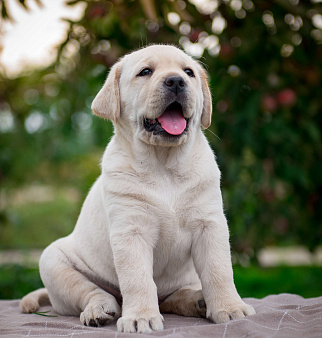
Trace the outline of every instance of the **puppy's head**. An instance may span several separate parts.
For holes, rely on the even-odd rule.
[[[211,96],[207,82],[207,76],[201,65],[176,47],[164,45],[153,45],[127,55],[113,66],[103,87],[97,95],[92,104],[92,109],[95,114],[113,121],[116,128],[122,128],[124,132],[135,137],[148,144],[169,146],[184,144],[200,125],[206,128],[210,126],[212,109]]]

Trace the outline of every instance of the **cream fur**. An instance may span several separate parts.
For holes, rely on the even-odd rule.
[[[205,72],[199,64],[175,47],[158,45],[145,48],[127,55],[113,67],[103,87],[93,102],[92,108],[95,114],[113,120],[115,134],[106,149],[102,161],[102,172],[87,196],[74,230],[69,236],[58,240],[45,249],[40,260],[40,273],[55,311],[64,315],[79,315],[84,325],[101,325],[119,317],[117,324],[119,332],[149,332],[163,329],[163,319],[159,309],[158,300],[167,298],[161,305],[161,310],[189,316],[205,316],[217,324],[255,313],[253,308],[242,301],[234,286],[227,223],[224,215],[220,187],[220,173],[213,154],[200,127],[209,127],[211,120],[211,97]],[[184,115],[189,121],[189,130],[177,138],[154,135],[143,128],[143,118],[154,119],[160,116],[173,99],[174,94],[167,91],[163,83],[168,76],[181,76],[185,82],[185,94],[180,98]],[[28,312],[35,309],[35,304],[44,290],[25,296],[21,303],[22,310]],[[153,76],[137,76],[141,70],[148,67],[153,70]],[[189,77],[184,71],[187,67],[194,71],[195,77]],[[119,299],[119,291],[123,297],[122,310]]]

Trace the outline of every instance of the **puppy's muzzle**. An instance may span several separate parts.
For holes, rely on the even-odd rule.
[[[146,131],[151,132],[155,135],[160,135],[170,137],[179,136],[187,132],[189,123],[189,119],[184,116],[184,109],[182,105],[186,98],[187,92],[187,84],[184,79],[180,76],[176,75],[171,75],[164,79],[163,85],[165,88],[165,99],[170,103],[159,117],[154,119],[145,118],[143,122],[144,127]]]
[[[178,94],[184,91],[186,86],[186,83],[182,77],[178,76],[170,76],[166,78],[164,82],[164,86],[170,91],[176,94]]]
[[[189,123],[189,119],[184,117],[182,108],[181,104],[175,101],[166,108],[162,115],[155,119],[151,119],[145,118],[143,122],[144,128],[149,132],[153,132],[154,135],[174,136],[178,136],[184,134],[188,129]]]

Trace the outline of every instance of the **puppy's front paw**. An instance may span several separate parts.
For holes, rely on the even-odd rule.
[[[217,324],[227,322],[231,320],[242,318],[246,316],[252,315],[256,313],[253,307],[244,303],[243,301],[241,301],[234,303],[230,304],[217,308],[216,307],[212,309],[207,309],[207,318]]]
[[[140,333],[149,333],[155,331],[159,331],[163,330],[163,320],[164,322],[163,316],[159,314],[157,314],[150,316],[124,316],[118,319],[117,323],[117,327],[118,331],[122,332],[135,333],[135,332]]]
[[[101,326],[118,318],[121,314],[121,309],[115,301],[115,304],[103,303],[105,304],[91,305],[92,304],[87,305],[85,309],[80,316],[80,320],[84,325],[89,326]]]

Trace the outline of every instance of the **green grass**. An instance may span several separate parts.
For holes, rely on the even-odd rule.
[[[322,269],[319,267],[287,267],[261,268],[253,266],[247,268],[236,266],[234,268],[235,283],[238,291],[242,297],[247,297],[262,298],[270,294],[289,293],[297,294],[306,298],[322,296]],[[0,267],[0,299],[16,299],[20,298],[32,290],[42,287],[42,283],[40,279],[38,269],[24,267],[17,265],[5,265]]]
[[[18,265],[4,265],[0,267],[0,299],[18,299],[22,297],[27,293],[35,289],[43,287],[39,274],[38,268],[29,268]]]
[[[306,298],[322,296],[322,271],[321,267],[311,266],[313,267],[287,267],[261,268],[252,266],[247,268],[239,267],[234,267],[234,273],[236,286],[239,292],[242,297],[249,297],[262,298],[270,294],[291,293],[300,295]]]
[[[31,202],[16,206],[10,206],[6,213],[7,217],[6,221],[0,224],[0,249],[33,248],[44,248],[57,239],[65,236],[71,233],[75,225],[80,208],[80,204],[70,201],[59,193],[52,201],[42,202]]]
[[[63,162],[59,164],[46,161],[41,162],[33,174],[27,172],[26,181],[29,184],[15,184],[15,182],[0,185],[0,194],[4,202],[0,207],[0,249],[13,249],[44,248],[54,241],[71,233],[76,223],[83,202],[91,186],[100,173],[99,163],[104,149],[97,149],[89,154],[76,156],[67,162]],[[45,190],[39,192],[39,188],[45,188]]]

